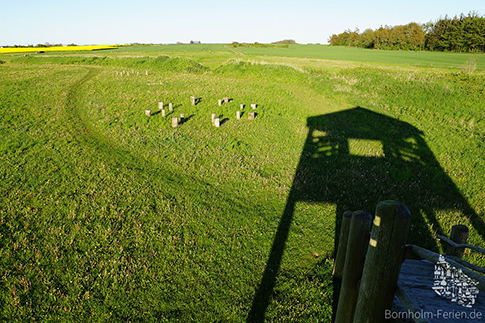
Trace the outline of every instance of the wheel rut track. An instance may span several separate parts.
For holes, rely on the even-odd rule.
[[[191,191],[191,195],[209,194],[224,198],[224,193],[210,184],[195,176],[187,174],[180,175],[165,165],[161,164],[154,164],[135,154],[128,150],[124,149],[96,130],[83,110],[83,86],[101,73],[99,68],[90,67],[85,75],[80,79],[71,85],[68,90],[64,114],[67,128],[70,133],[78,144],[85,149],[92,151],[95,158],[113,166],[113,168],[127,169],[136,173],[135,178],[139,181],[142,186],[154,180],[154,177],[163,178],[163,181],[167,182],[169,188],[161,194],[168,198],[176,198],[181,189],[186,192]],[[199,182],[201,185],[194,185],[194,182]],[[162,193],[160,192],[153,192],[156,194]]]

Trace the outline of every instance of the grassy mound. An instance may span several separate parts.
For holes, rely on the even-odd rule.
[[[115,58],[94,56],[39,56],[27,55],[13,59],[12,60],[13,63],[24,64],[48,64],[71,65],[113,66],[130,68],[151,69],[179,72],[197,73],[201,73],[207,70],[207,68],[196,62],[188,58],[180,58],[176,57],[172,58],[167,56],[148,57],[136,58]]]

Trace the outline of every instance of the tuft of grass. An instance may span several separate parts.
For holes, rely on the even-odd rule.
[[[479,57],[471,57],[473,58],[469,58],[463,65],[462,68],[463,72],[465,75],[469,75],[473,73],[477,68],[478,63],[479,61]]]

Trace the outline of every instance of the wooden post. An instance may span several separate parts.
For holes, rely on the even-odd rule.
[[[250,120],[254,120],[255,118],[255,113],[253,112],[248,112],[248,119]]]
[[[214,113],[213,112],[211,118],[212,122],[211,120],[212,123],[213,125],[216,117],[216,114]]]
[[[164,103],[160,101],[158,104],[159,109],[163,109],[164,107]]]
[[[458,244],[466,244],[468,238],[469,232],[469,230],[467,226],[463,225],[454,225],[451,230],[450,239]],[[448,247],[446,251],[446,255],[453,256],[457,257],[461,259],[463,256],[465,249],[466,248],[457,248],[450,245],[448,245]]]
[[[214,122],[215,127],[220,127],[220,118],[216,118],[215,117]]]
[[[242,112],[238,111],[237,110],[236,115],[237,120],[240,120],[241,116],[240,113]]]
[[[383,201],[377,205],[375,217],[359,290],[359,294],[354,317],[354,322],[371,323],[385,322],[385,311],[391,309],[405,249],[405,244],[410,226],[411,222],[411,215],[409,209],[402,203],[395,201]]]
[[[178,126],[178,118],[176,117],[172,117],[172,127],[174,127],[174,128]]]
[[[218,105],[221,106],[222,106],[222,101],[220,98],[218,101]]]
[[[150,109],[146,109],[145,113],[146,115],[146,116],[150,117],[151,115],[151,110]]]
[[[347,211],[343,213],[343,215],[340,230],[339,240],[337,248],[337,251],[334,263],[333,274],[334,278],[341,281],[343,275],[347,245],[349,234],[350,227],[350,223],[352,218],[352,211]]]
[[[165,117],[166,116],[166,112],[165,109],[162,109],[161,111],[162,117]]]
[[[183,124],[185,120],[184,119],[184,113],[181,113],[180,116],[180,124]]]
[[[173,111],[173,104],[171,103],[169,103],[169,111]]]
[[[229,98],[228,97],[224,97],[223,99],[224,103],[229,103]]]
[[[359,280],[361,279],[368,245],[369,244],[370,232],[372,217],[367,211],[357,211],[352,214],[349,233],[346,256],[341,289],[336,316],[335,323],[352,323],[359,292]]]

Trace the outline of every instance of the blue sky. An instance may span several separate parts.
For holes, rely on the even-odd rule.
[[[398,25],[413,22],[424,23],[435,20],[446,15],[451,16],[474,11],[485,16],[485,0],[370,0],[366,1],[352,0],[289,1],[285,0],[256,1],[250,0],[231,1],[213,0],[200,1],[190,0],[141,0],[135,1],[117,0],[87,0],[79,1],[61,0],[0,0],[0,45],[57,43],[96,44],[122,44],[135,42],[146,43],[164,43],[187,42],[197,40],[207,43],[250,42],[259,42],[266,43],[284,39],[293,39],[300,43],[326,43],[330,35],[349,29],[377,28],[381,25]]]

